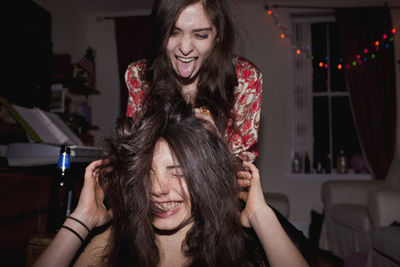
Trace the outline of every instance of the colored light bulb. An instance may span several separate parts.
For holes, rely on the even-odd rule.
[[[343,64],[338,64],[338,69],[341,70],[343,66],[341,65]]]
[[[379,46],[379,41],[376,41],[375,44],[375,46]]]
[[[323,67],[324,66],[323,62],[319,62],[319,67]]]
[[[297,55],[300,55],[301,54],[301,50],[299,48],[296,52]]]
[[[285,38],[285,34],[283,32],[281,35],[282,40],[283,39]]]

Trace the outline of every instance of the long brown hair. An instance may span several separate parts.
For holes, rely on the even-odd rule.
[[[199,71],[198,91],[194,105],[197,107],[206,106],[211,112],[217,127],[222,133],[225,129],[229,118],[231,118],[231,112],[234,102],[234,90],[238,83],[233,61],[233,50],[235,42],[235,29],[230,17],[228,3],[224,0],[156,0],[153,6],[151,15],[152,19],[152,34],[149,52],[147,59],[147,69],[144,77],[149,85],[150,89],[148,98],[148,102],[152,101],[152,95],[156,94],[161,95],[167,99],[181,94],[181,86],[178,81],[178,77],[171,64],[166,51],[166,46],[171,33],[176,22],[182,10],[188,6],[196,3],[201,2],[207,15],[216,29],[216,34],[217,41],[210,55],[206,58]]]
[[[109,142],[110,152],[108,156],[111,165],[114,169],[111,173],[101,178],[102,185],[107,189],[106,196],[113,210],[112,237],[104,256],[105,264],[112,266],[157,266],[160,260],[159,251],[155,241],[155,234],[152,224],[152,209],[150,199],[151,185],[149,175],[151,167],[155,144],[161,138],[165,140],[181,166],[190,192],[191,210],[195,225],[189,230],[182,246],[185,254],[190,260],[192,266],[236,266],[247,265],[245,250],[245,237],[242,231],[238,215],[240,207],[237,197],[236,173],[237,169],[236,161],[221,138],[208,127],[204,127],[205,122],[195,117],[192,113],[192,109],[185,102],[181,101],[176,105],[167,104],[164,108],[157,107],[148,111],[137,126],[130,117],[126,119],[119,125],[117,137]]]

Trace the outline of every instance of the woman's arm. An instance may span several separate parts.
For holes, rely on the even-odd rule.
[[[242,160],[253,162],[256,158],[258,154],[257,147],[258,133],[260,118],[261,107],[262,85],[263,84],[261,72],[250,62],[242,58],[237,60],[236,69],[238,80],[238,86],[235,92],[235,101],[232,112],[233,117],[233,121],[228,124],[226,134],[227,142],[232,153]]]
[[[287,235],[285,231],[282,227],[273,210],[269,207],[265,201],[260,181],[259,170],[252,164],[247,162],[243,162],[244,166],[249,168],[250,172],[241,172],[242,179],[238,181],[242,187],[247,185],[249,188],[248,192],[244,191],[240,193],[240,198],[246,202],[246,206],[241,215],[241,220],[243,225],[248,227],[251,226],[255,231],[263,247],[269,262],[272,267],[284,266],[309,266],[306,261]]]
[[[141,73],[146,69],[146,65],[144,60],[139,60],[129,65],[125,73],[125,79],[126,85],[128,89],[128,96],[126,112],[126,116],[129,117],[135,118],[142,109],[142,106],[144,102],[145,98],[147,94],[147,86],[144,81],[141,80]]]
[[[103,225],[111,220],[111,213],[106,208],[103,203],[104,197],[104,193],[98,182],[98,176],[96,170],[97,167],[103,164],[103,160],[97,160],[87,166],[85,172],[84,184],[82,189],[77,207],[71,215],[71,217],[75,219],[67,218],[55,237],[51,243],[42,254],[34,265],[35,266],[51,267],[52,266],[69,266],[76,253],[82,245],[82,242],[79,237],[85,240],[89,233],[88,229],[90,230],[95,227]]]

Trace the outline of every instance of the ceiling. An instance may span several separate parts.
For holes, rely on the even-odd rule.
[[[120,12],[131,10],[151,10],[152,5],[155,0],[82,0],[68,0],[71,2],[75,2],[77,6],[78,6],[82,9],[88,13],[92,14],[97,13]]]

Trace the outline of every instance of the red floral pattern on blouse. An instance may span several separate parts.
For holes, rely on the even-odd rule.
[[[233,122],[229,121],[224,136],[229,148],[233,154],[243,160],[253,162],[258,155],[257,147],[258,134],[261,106],[262,84],[262,73],[249,61],[240,57],[235,57],[234,62],[238,80],[238,85],[234,90],[235,102],[232,112],[233,118]],[[139,60],[129,65],[125,74],[125,79],[129,93],[126,115],[131,117],[135,117],[139,116],[146,94],[148,86],[140,77],[142,77],[146,67],[146,60]]]

